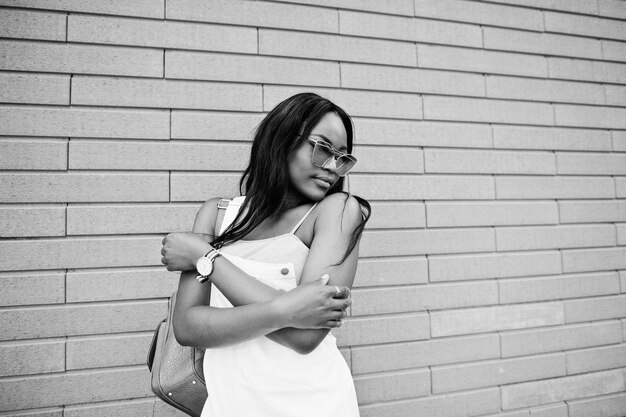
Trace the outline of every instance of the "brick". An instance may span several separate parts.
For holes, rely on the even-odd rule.
[[[367,404],[382,401],[387,401],[426,396],[430,394],[430,369],[417,369],[383,374],[365,375],[354,378],[354,382],[359,405]]]
[[[616,197],[618,198],[622,198],[626,197],[626,178],[615,177],[615,183]]]
[[[606,85],[604,86],[606,97],[606,104],[616,106],[626,106],[626,87],[620,86]]]
[[[182,173],[173,172],[170,176],[170,201],[175,202],[203,202],[211,198],[216,197],[230,198],[239,195],[239,174],[228,174]]]
[[[66,364],[67,370],[108,367],[130,365],[143,365],[146,359],[146,353],[153,337],[152,333],[131,334],[95,336],[85,336],[71,337],[67,339],[67,355]],[[153,317],[155,328],[159,321],[159,317]]]
[[[617,241],[618,245],[623,246],[621,245],[626,245],[626,224],[622,224],[620,225],[616,225],[617,231],[617,237],[618,235]]]
[[[298,32],[290,32],[267,29],[259,29],[259,53],[265,55],[310,58],[335,61],[360,62],[415,67],[416,63],[415,47],[413,43],[387,40],[369,39],[358,37],[344,36]]]
[[[577,274],[543,277],[503,280],[499,280],[500,303],[505,304],[523,302],[530,302],[595,296],[619,293],[619,281],[615,272],[610,273],[584,274]]]
[[[494,74],[503,74],[539,77],[546,77],[548,73],[548,60],[544,57],[525,54],[474,49],[458,48],[429,45],[417,45],[418,68],[433,68]]]
[[[91,74],[163,77],[163,54],[161,50],[154,49],[61,43],[47,43],[28,41],[0,41],[0,54],[3,58],[0,64],[0,69],[6,70],[25,71],[56,72],[78,74]]]
[[[59,174],[53,173],[8,173],[0,174],[0,188],[7,191],[2,198],[3,202],[17,203],[36,202],[95,202],[118,201],[168,201],[168,173],[145,174],[141,173],[103,173],[73,172]]]
[[[494,144],[494,148],[506,148],[523,149],[586,150],[611,151],[611,145],[610,134],[606,130],[578,129],[571,129],[548,127],[493,126]]]
[[[510,359],[500,359],[464,364],[438,366],[432,367],[432,389],[435,394],[440,393],[504,385],[519,382],[561,376],[566,374],[565,354],[560,353],[547,355]]]
[[[66,41],[66,13],[52,13],[33,11],[29,11],[14,9],[2,9],[0,12],[0,36],[4,38],[31,39],[36,39],[58,41]]]
[[[0,4],[16,7],[37,8],[98,14],[109,14],[127,16],[139,16],[155,18],[164,18],[164,3],[160,0],[137,0],[130,3],[124,0],[113,0],[105,2],[97,0],[60,0],[53,2],[45,0],[1,0]]]
[[[428,268],[426,258],[422,256],[418,257],[403,257],[383,259],[363,259],[359,260],[358,266],[354,283],[354,287],[360,287],[390,285],[417,284],[428,282]]]
[[[400,0],[392,2],[382,2],[375,0],[318,0],[314,3],[319,6],[324,6],[342,9],[347,9],[369,11],[390,14],[404,15],[413,16],[413,0]],[[310,0],[276,0],[282,2],[291,3],[310,4]]]
[[[626,6],[618,1],[610,0],[598,0],[598,14],[602,16],[606,16],[614,18],[626,18]]]
[[[7,170],[67,170],[67,140],[47,138],[40,140],[35,139],[3,138],[0,142],[0,168]]]
[[[614,41],[606,40],[602,40],[603,58],[608,60],[619,61],[626,61],[626,44],[623,42]],[[606,2],[615,3],[615,0],[608,0]]]
[[[621,342],[620,327],[619,321],[614,320],[594,323],[588,323],[519,331],[507,331],[500,334],[502,357],[525,356],[539,353],[552,352],[586,347],[607,345]]]
[[[70,14],[68,18],[68,41],[72,42],[126,45],[178,49],[186,49],[253,53],[257,53],[257,34],[255,29],[229,26],[160,20],[134,19]]]
[[[250,146],[246,144],[192,143],[169,141],[165,142],[127,141],[122,142],[116,141],[72,140],[69,144],[69,169],[111,170],[170,170],[185,171],[190,170],[243,171],[247,162],[246,158],[242,157],[250,154]]]
[[[148,237],[133,237],[81,238],[23,240],[0,241],[1,253],[7,254],[6,258],[0,260],[0,271],[11,270],[68,269],[90,267],[131,266],[151,266],[160,265],[160,253],[162,237],[157,235]],[[39,255],[33,258],[33,252]]]
[[[623,370],[603,372],[557,378],[540,381],[528,382],[501,387],[503,409],[512,409],[553,402],[593,396],[621,391],[625,389]]]
[[[529,415],[527,410],[520,410],[522,411],[503,412],[499,412],[494,414],[485,415],[482,417],[528,417]]]
[[[590,2],[586,0],[490,0],[498,3],[515,4],[513,5],[525,6],[547,10],[560,10],[586,14],[597,14],[598,10],[597,6],[594,2]]]
[[[478,47],[482,47],[482,37],[480,27],[476,25],[463,24],[425,19],[404,17],[347,11],[339,11],[340,29],[341,34],[409,41],[428,43],[447,44]]]
[[[583,249],[562,250],[563,264],[563,268],[564,272],[573,272],[594,271],[618,269],[622,269],[626,268],[626,247],[619,247],[615,248]]]
[[[626,408],[626,393],[620,393],[616,394],[599,397],[591,398],[576,399],[568,402],[568,409],[571,417],[588,417],[592,416],[596,417],[619,417]]]
[[[626,221],[626,201],[616,200],[601,200],[595,201],[576,200],[572,201],[559,201],[559,217],[560,223],[611,222]]]
[[[436,149],[424,149],[425,173],[454,173],[485,174],[556,174],[556,167],[554,155],[550,152],[534,152],[483,150],[459,150],[434,148]]]
[[[480,282],[476,283],[461,283],[430,285],[406,286],[377,289],[353,289],[352,294],[353,303],[351,309],[352,316],[432,310],[498,304],[498,290],[496,282]]]
[[[497,251],[509,251],[568,248],[583,247],[593,247],[612,246],[616,244],[616,236],[614,227],[611,225],[595,225],[547,226],[528,227],[500,227],[496,228]]]
[[[555,124],[567,126],[593,127],[626,129],[626,111],[622,108],[601,107],[593,106],[586,106],[554,104],[555,116]]]
[[[429,323],[428,314],[424,313],[409,313],[411,314],[393,315],[386,315],[382,317],[366,317],[352,318],[345,320],[336,333],[338,346],[343,347],[343,346],[366,345],[377,343],[403,342],[415,340],[427,339],[429,336]]]
[[[351,116],[382,117],[412,119],[422,119],[422,98],[416,94],[365,91],[353,90],[340,90],[332,89],[293,87],[263,86],[263,109],[269,111],[282,101],[295,94],[307,91],[312,91],[332,101],[341,107]]]
[[[154,404],[154,417],[185,417],[186,414],[172,407],[168,404],[162,401],[155,399]]]
[[[167,19],[210,22],[258,27],[284,28],[308,31],[332,32],[337,33],[339,25],[337,11],[332,9],[265,2],[230,1],[222,0],[207,2],[200,0],[174,0],[166,3],[166,15]]]
[[[548,56],[549,77],[552,78],[598,82],[619,83],[623,84],[626,83],[626,65],[617,63],[589,60],[550,57],[549,57]]]
[[[65,235],[65,231],[66,215],[64,206],[33,206],[12,205],[0,207],[0,237],[23,237],[46,236],[61,236]]]
[[[626,344],[620,344],[620,345],[572,351],[573,352],[566,352],[567,366],[567,374],[576,374],[595,371],[612,369],[626,366]]]
[[[5,340],[56,337],[141,331],[153,331],[159,320],[165,317],[167,313],[167,300],[151,300],[150,301],[105,303],[90,305],[64,305],[60,306],[7,309],[0,311],[0,315],[3,319],[4,331],[0,337]]]
[[[242,141],[243,140],[252,140],[255,128],[261,121],[264,115],[249,113],[239,113],[195,111],[172,110],[171,123],[171,139],[195,139],[206,140],[210,139]]]
[[[478,122],[522,124],[549,125],[554,124],[552,105],[544,103],[536,103],[516,101],[493,100],[437,96],[423,96],[424,120],[454,120]]]
[[[525,9],[521,8],[461,1],[451,1],[449,0],[434,2],[426,0],[415,0],[415,15],[421,17],[455,21],[477,23],[490,26],[498,26],[513,27],[530,30],[543,31],[543,19],[540,11]]]
[[[73,77],[72,84],[72,104],[89,105],[102,105],[132,107],[151,107],[197,109],[213,109],[255,111],[261,110],[262,95],[260,85],[214,83],[195,81],[155,80],[145,79],[82,77]]]
[[[586,175],[626,175],[626,154],[611,154],[593,153],[571,152],[556,152],[557,164],[557,172],[561,174]]]
[[[33,75],[16,73],[4,73],[0,75],[0,101],[7,103],[17,103],[50,104],[69,105],[69,89],[70,77],[65,75],[43,75],[37,74]]]
[[[424,158],[421,150],[410,147],[401,148],[399,147],[372,147],[358,146],[352,153],[358,158],[358,162],[355,166],[352,172],[366,173],[391,173],[416,174],[424,172]]]
[[[566,402],[560,402],[562,403],[551,404],[543,406],[533,407],[529,409],[530,413],[530,417],[568,417],[568,406]]]
[[[613,140],[613,150],[618,151],[626,151],[626,132],[618,131],[612,131],[611,133]]]
[[[488,126],[475,124],[404,121],[392,120],[355,118],[354,121],[358,144],[378,144],[424,146],[491,148],[491,133]]]
[[[622,293],[626,292],[626,271],[620,271],[619,273],[620,277]]]
[[[426,226],[425,211],[425,206],[423,203],[409,202],[389,202],[382,201],[378,202],[371,202],[372,210],[376,215],[372,216],[365,227],[371,229],[384,228],[422,228]]]
[[[394,417],[400,417],[424,415],[426,416],[449,417],[461,416],[465,417],[481,415],[488,413],[492,413],[500,410],[500,394],[497,388],[486,389],[450,394],[393,402],[372,404],[361,407],[361,417],[373,417],[377,416]]]
[[[270,84],[283,84],[338,87],[340,83],[340,77],[339,64],[333,62],[248,55],[220,54],[177,51],[165,51],[165,76],[169,79],[175,78],[182,79],[246,82]]]
[[[0,370],[0,376],[39,374],[57,372],[63,372],[65,369],[65,339],[49,339],[41,341],[15,342],[6,342],[0,343],[0,359],[2,363],[2,367]]]
[[[66,278],[66,303],[72,303],[117,300],[131,300],[169,297],[176,290],[179,273],[168,272],[162,267],[140,268],[112,269],[77,271],[68,271]]]
[[[568,56],[597,59],[602,59],[602,48],[599,40],[571,36],[504,29],[494,28],[483,28],[484,42],[484,47],[490,49],[531,53],[545,55]]]
[[[96,403],[85,405],[72,405],[64,407],[64,417],[113,417],[111,416],[122,417],[149,416],[153,415],[153,410],[155,407],[155,398],[148,398],[146,399],[138,399],[123,401]],[[172,410],[177,410],[171,407]]]
[[[21,272],[0,273],[0,285],[3,289],[0,298],[0,306],[34,305],[39,304],[51,304],[64,303],[65,299],[65,274],[60,271],[48,271],[42,272],[23,273]],[[32,288],[37,288],[37,291],[33,291]]]
[[[561,258],[558,251],[544,251],[542,252],[527,252],[511,253],[456,255],[452,256],[429,256],[429,274],[431,282],[466,280],[514,277],[553,274],[561,274]]]
[[[536,101],[559,102],[565,102],[589,104],[605,104],[605,96],[603,87],[599,84],[565,81],[496,76],[495,76],[486,76],[486,97],[503,98]]]
[[[364,233],[360,247],[360,255],[364,257],[379,256],[389,256],[446,253],[495,251],[495,234],[491,228],[466,228],[464,229],[439,229],[387,231],[368,231]]]
[[[498,199],[565,199],[586,198],[590,199],[613,198],[615,191],[610,177],[540,176],[497,176],[495,180],[496,194]]]
[[[409,175],[400,176],[382,175],[352,175],[350,181],[350,191],[367,199],[412,200],[429,200],[490,199],[494,199],[494,186],[492,178],[483,176],[431,175],[427,176]]]
[[[474,96],[485,96],[485,90],[483,76],[476,74],[472,74],[426,70],[414,68],[391,67],[355,64],[341,63],[341,86],[346,88],[372,89],[376,90],[414,92],[440,94],[448,94]]]
[[[71,205],[67,207],[67,235],[87,235],[161,233],[190,231],[193,221],[199,208],[199,204],[135,204],[113,205]]]
[[[35,408],[91,402],[145,397],[151,395],[149,379],[149,374],[144,366],[139,367],[119,368],[96,371],[77,371],[65,373],[16,379],[4,379],[0,381],[0,391],[6,394],[0,407],[1,411],[23,408]],[[39,395],[31,395],[35,391]]]
[[[564,301],[565,318],[567,323],[586,321],[594,321],[606,319],[618,318],[626,316],[626,295],[612,295],[610,296],[605,296],[575,300],[568,300]]]
[[[490,332],[496,331],[563,324],[564,322],[563,304],[558,302],[542,303],[461,309],[450,311],[439,311],[430,313],[431,321],[431,331],[432,337],[439,337],[464,334]]]
[[[449,364],[495,358],[500,356],[499,340],[496,334],[454,337],[414,342],[356,347],[352,349],[353,370],[354,374],[430,366],[442,364]]]
[[[556,32],[573,34],[598,38],[607,38],[621,40],[626,40],[626,24],[617,20],[611,19],[605,19],[594,16],[577,16],[569,14],[552,12],[545,12],[544,17],[545,30],[548,32]]]
[[[56,409],[51,407],[50,408],[34,410],[29,410],[20,412],[18,411],[12,411],[14,412],[0,414],[1,416],[20,417],[63,417],[63,408]]]
[[[426,202],[426,210],[428,227],[488,226],[548,224],[556,224],[559,220],[557,203],[548,201],[527,202],[523,201],[514,202],[500,201],[475,202],[467,201],[465,202]]]
[[[142,138],[165,139],[169,138],[169,112],[165,111],[143,110],[134,110],[126,109],[122,110],[66,107],[61,108],[20,106],[0,106],[0,135],[41,136],[119,138]]]

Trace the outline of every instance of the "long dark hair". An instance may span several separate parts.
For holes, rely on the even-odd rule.
[[[291,157],[321,119],[328,113],[335,113],[340,117],[347,132],[347,149],[349,154],[353,147],[353,127],[351,118],[344,110],[327,99],[313,93],[300,93],[283,101],[270,111],[257,127],[251,151],[250,161],[240,181],[240,191],[246,198],[242,207],[234,220],[225,231],[212,242],[213,246],[218,248],[242,239],[260,225],[262,221],[279,214],[287,195],[290,183],[288,164]],[[354,248],[371,214],[371,206],[367,201],[357,196],[353,196],[360,203],[363,219],[353,233],[349,247],[341,262],[342,263]],[[345,178],[341,177],[329,190],[327,195],[342,192]]]

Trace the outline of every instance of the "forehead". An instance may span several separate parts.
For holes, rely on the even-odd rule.
[[[336,149],[343,150],[347,150],[347,132],[341,119],[336,113],[328,113],[321,118],[318,124],[313,127],[311,134],[319,135],[325,137]]]

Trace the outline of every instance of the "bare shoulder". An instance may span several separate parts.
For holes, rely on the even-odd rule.
[[[221,199],[220,197],[216,197],[205,201],[197,212],[193,228],[194,233],[200,233],[205,234],[214,235],[214,231],[215,223],[218,211],[217,204]]]
[[[352,233],[359,225],[363,219],[361,203],[354,197],[344,192],[338,192],[325,197],[318,205],[318,211],[316,225],[318,222],[320,226],[333,227],[340,225],[341,231],[345,233]]]

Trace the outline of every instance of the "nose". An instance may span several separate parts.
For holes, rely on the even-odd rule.
[[[332,156],[334,157],[331,157],[324,163],[323,168],[324,169],[332,170],[333,172],[336,171],[337,167],[336,161],[337,163],[336,157]]]

